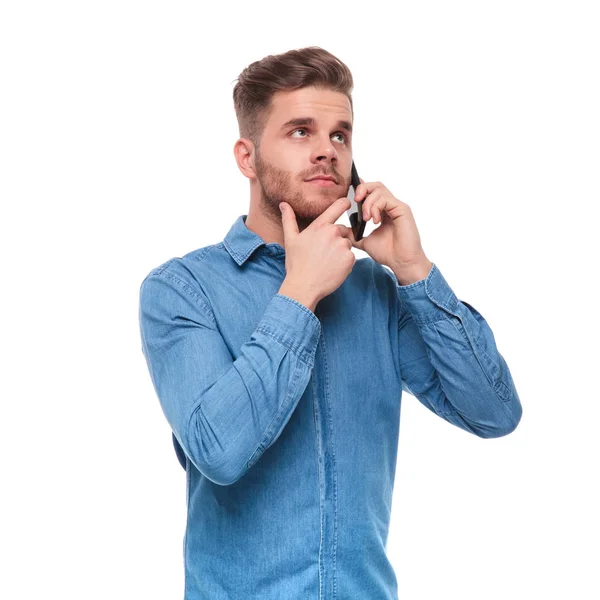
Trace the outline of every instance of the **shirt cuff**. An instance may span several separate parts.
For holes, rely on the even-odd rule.
[[[308,308],[294,299],[278,293],[274,295],[267,307],[256,329],[267,334],[285,345],[311,367],[314,366],[316,350],[321,332],[321,323],[317,316]]]
[[[398,283],[396,278],[398,296],[406,306],[417,324],[429,323],[454,316],[458,316],[457,306],[460,302],[434,262],[428,276],[416,282],[403,286]]]

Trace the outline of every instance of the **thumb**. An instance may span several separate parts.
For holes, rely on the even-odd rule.
[[[295,216],[294,210],[289,204],[285,202],[280,202],[279,207],[282,213],[282,223],[284,235],[284,239],[287,238],[291,238],[294,236],[299,234],[299,230]]]
[[[365,251],[363,247],[365,238],[360,239],[362,240],[357,241],[354,236],[354,233],[350,227],[349,229],[349,236],[353,247],[354,247],[363,251]]]

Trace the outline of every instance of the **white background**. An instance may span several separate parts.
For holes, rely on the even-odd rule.
[[[598,268],[597,204],[600,199],[600,22],[597,2],[538,1],[468,2],[269,3],[119,2],[5,2],[0,10],[0,166],[2,278],[1,501],[2,598],[171,599],[183,598],[182,550],[185,519],[185,479],[142,354],[138,325],[138,289],[146,273],[167,259],[222,240],[236,218],[249,210],[249,182],[238,169],[232,152],[238,133],[231,94],[243,67],[267,55],[317,44],[348,64],[354,75],[354,158],[363,180],[381,182],[412,207],[426,254],[438,266],[457,295],[483,313],[510,368],[525,411],[518,429],[507,437],[483,440],[443,421],[406,393],[403,397],[398,463],[388,547],[402,599],[466,599],[599,598],[599,517]]]

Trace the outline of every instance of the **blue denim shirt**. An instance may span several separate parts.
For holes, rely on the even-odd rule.
[[[223,241],[171,259],[150,271],[140,286],[139,318],[143,351],[156,393],[186,467],[187,521],[183,542],[185,600],[396,600],[398,583],[386,551],[396,463],[402,390],[414,395],[424,406],[449,423],[482,438],[502,437],[515,429],[523,412],[508,366],[485,319],[472,305],[458,299],[434,263],[426,279],[401,287],[392,271],[368,257],[357,259],[349,276],[339,288],[319,302],[314,312],[278,291],[285,277],[285,249],[277,243],[266,243],[245,225],[246,215],[238,217]]]

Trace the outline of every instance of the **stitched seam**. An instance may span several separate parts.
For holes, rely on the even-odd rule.
[[[203,252],[202,252],[198,255],[193,255],[189,258],[199,263],[203,260],[212,249],[217,248],[221,246],[222,248],[222,243],[218,245],[212,245],[205,248]]]
[[[155,275],[169,279],[178,285],[182,289],[201,306],[203,310],[211,320],[215,326],[217,325],[216,320],[209,305],[202,298],[191,286],[180,279],[176,276],[169,272],[166,272],[162,269]]]
[[[488,373],[488,365],[483,365],[478,354],[475,349],[479,351],[498,371],[498,377],[495,379],[500,383],[504,383],[501,378],[501,371],[495,364],[479,344],[476,339],[470,340],[470,339],[460,317],[457,317],[458,323],[453,320],[453,323],[456,329],[460,331],[469,344],[474,355],[491,388],[500,401],[505,405],[510,402],[512,398],[512,394],[507,395],[510,397],[505,398],[498,392],[496,383],[493,378]],[[512,409],[510,411],[512,414]]]
[[[450,314],[445,314],[438,319],[434,320],[426,320],[419,318],[412,314],[407,307],[404,311],[412,318],[416,325],[431,325],[443,321],[452,320],[452,317],[458,317],[453,313],[449,312],[446,308],[440,309],[448,312]],[[400,322],[404,316],[405,313],[401,312],[398,321],[398,331],[400,331]]]
[[[322,600],[323,582],[323,572],[324,568],[322,563],[323,545],[324,534],[323,530],[324,508],[322,501],[323,471],[321,468],[321,439],[320,435],[321,429],[320,425],[321,421],[317,418],[317,414],[320,414],[317,402],[318,390],[316,378],[312,376],[313,396],[313,404],[312,402],[316,453],[318,488],[319,516],[320,534],[318,560],[319,584],[319,593],[318,600]]]
[[[320,323],[318,319],[314,313],[304,305],[301,303],[287,296],[278,293],[277,296],[284,300],[292,303],[299,307],[308,314],[311,318],[311,319],[315,320],[315,319]]]
[[[321,338],[323,361],[324,385],[324,401],[326,412],[324,420],[326,427],[330,430],[331,464],[333,487],[333,502],[334,506],[333,515],[333,558],[332,562],[333,582],[333,595],[332,600],[337,599],[337,552],[338,530],[338,494],[337,471],[335,444],[335,432],[333,424],[330,389],[330,377],[327,358],[326,344],[324,334]]]
[[[312,368],[312,364],[303,358],[304,352],[298,352],[298,346],[292,343],[288,343],[288,339],[279,335],[275,335],[273,331],[269,329],[264,326],[258,326],[255,330],[264,333],[281,344],[287,349],[288,349],[302,362],[309,367]]]
[[[283,402],[280,404],[276,413],[271,420],[264,432],[260,441],[246,462],[248,469],[255,464],[259,457],[254,455],[261,454],[266,449],[268,440],[274,436],[274,424],[281,421],[281,417],[289,403],[289,401],[297,387],[297,382],[301,374],[301,369],[296,369],[291,382],[288,388],[286,396]]]

